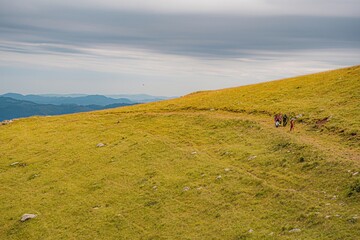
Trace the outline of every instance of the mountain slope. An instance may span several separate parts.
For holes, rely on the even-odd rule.
[[[359,212],[360,190],[360,151],[357,137],[359,113],[357,104],[348,100],[358,101],[359,67],[353,67],[308,76],[237,88],[197,93],[174,100],[95,112],[45,118],[37,117],[22,119],[0,127],[0,213],[0,238],[9,239],[225,239],[356,239],[360,230]],[[288,127],[274,128],[272,114],[280,111],[295,115],[304,114],[297,119],[294,132],[289,132]],[[18,220],[25,213],[35,213],[37,217],[22,223]],[[316,120],[325,117],[333,113],[332,118],[324,124],[314,127]],[[333,83],[339,78],[343,81],[335,87]],[[329,80],[324,84],[319,75]],[[104,147],[97,147],[97,143],[105,143]],[[347,88],[348,94],[342,93]]]
[[[314,124],[319,120],[330,117],[330,119],[325,126],[327,129],[340,134],[351,136],[359,136],[360,132],[360,66],[352,67],[293,78],[252,85],[215,91],[207,91],[194,93],[182,98],[154,104],[154,109],[175,110],[187,109],[202,110],[207,110],[211,109],[235,112],[255,113],[266,114],[272,116],[277,113],[286,113],[293,116],[300,114],[303,115],[300,121],[310,124]]]

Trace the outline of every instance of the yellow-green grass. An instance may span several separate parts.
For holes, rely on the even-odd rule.
[[[330,117],[330,121],[325,125],[325,129],[330,130],[336,133],[359,140],[360,128],[360,66],[355,66],[347,68],[287,79],[252,85],[215,91],[206,91],[194,93],[182,98],[171,101],[159,102],[152,105],[154,109],[175,110],[186,109],[207,110],[221,110],[237,112],[244,112],[254,114],[262,114],[273,115],[277,113],[286,113],[292,117],[302,113],[303,117],[299,120],[313,125],[318,120]],[[150,107],[146,105],[140,110],[146,110]],[[131,108],[134,110],[139,108]]]
[[[360,231],[360,196],[355,187],[360,186],[360,154],[358,146],[359,114],[359,66],[334,71],[285,80],[237,88],[193,94],[174,100],[110,110],[53,117],[35,117],[18,120],[0,127],[0,239],[358,239]],[[278,112],[305,115],[296,124],[294,133],[287,128],[274,128],[271,114]],[[314,129],[314,121],[330,115],[334,116],[323,126]],[[38,214],[37,218],[22,222],[18,221],[24,213]],[[104,143],[105,147],[95,147],[99,142]],[[289,232],[299,228],[301,232]],[[323,82],[322,77],[329,81]]]

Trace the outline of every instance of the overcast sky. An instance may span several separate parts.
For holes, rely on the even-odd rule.
[[[360,64],[360,0],[180,0],[129,0],[125,1],[97,0],[64,0],[60,1],[36,0],[20,0],[14,1],[0,0],[0,94],[8,92],[31,93],[77,93],[100,94],[145,93],[154,95],[177,96],[200,90],[214,89],[237,86],[332,69]]]

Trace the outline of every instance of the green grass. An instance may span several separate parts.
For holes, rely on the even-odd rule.
[[[353,174],[360,171],[359,130],[359,79],[360,66],[285,80],[224,90],[196,93],[178,99],[111,110],[54,117],[34,117],[15,121],[11,124],[0,127],[0,239],[284,239],[355,239],[359,237],[360,227],[360,195],[358,191],[360,174]],[[288,128],[274,128],[271,114],[279,111],[304,116],[297,121],[294,132],[289,132]],[[36,213],[38,217],[22,223],[18,220],[25,213]],[[315,127],[315,121],[330,115],[334,116],[321,127]],[[288,232],[297,227],[302,232]],[[101,141],[106,147],[95,147]],[[21,163],[11,167],[14,162]]]

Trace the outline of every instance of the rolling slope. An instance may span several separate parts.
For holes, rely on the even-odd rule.
[[[358,239],[360,230],[360,148],[359,143],[360,101],[360,66],[237,88],[195,93],[176,99],[110,110],[51,117],[35,117],[18,120],[0,127],[0,239],[260,239]],[[294,132],[290,132],[288,127],[274,128],[273,115],[279,112],[298,117]],[[37,214],[36,218],[23,222],[18,221],[24,213]]]

